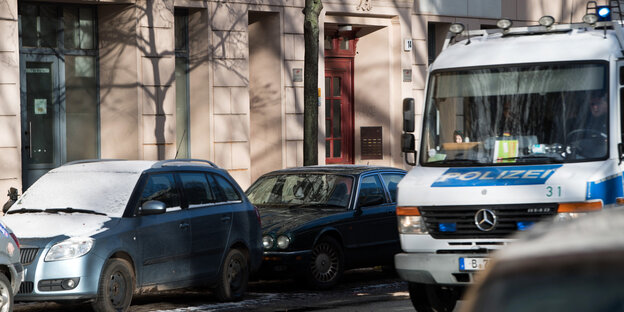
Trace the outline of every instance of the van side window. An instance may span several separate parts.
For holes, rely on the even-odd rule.
[[[185,172],[179,174],[183,189],[183,192],[190,208],[194,206],[210,203],[214,203],[216,199],[215,195],[209,186],[206,177],[205,173],[189,173]]]
[[[149,176],[146,184],[143,190],[139,205],[141,205],[145,202],[151,200],[161,201],[165,204],[167,208],[180,207],[180,197],[176,187],[174,176],[170,172],[165,174],[153,174]]]

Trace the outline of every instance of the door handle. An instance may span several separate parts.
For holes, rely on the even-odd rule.
[[[231,219],[231,217],[229,216],[223,216],[221,219],[222,222],[229,222]]]
[[[29,156],[32,160],[32,127],[32,123],[33,122],[29,121],[29,131],[28,129],[29,145],[25,148],[27,148],[29,152]]]
[[[189,224],[185,222],[181,223],[180,222],[179,228],[183,230],[185,230],[189,228]]]

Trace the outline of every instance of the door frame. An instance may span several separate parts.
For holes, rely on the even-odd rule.
[[[353,96],[353,68],[354,62],[353,58],[343,57],[338,58],[325,58],[325,78],[332,77],[340,77],[342,81],[341,86],[340,98],[341,102],[341,123],[342,157],[333,157],[333,154],[330,150],[330,157],[326,157],[326,164],[354,164],[354,119]],[[334,101],[336,97],[331,95],[331,90],[326,90],[325,100]],[[326,133],[325,140],[327,140],[328,135],[333,129],[325,129]],[[329,117],[333,119],[331,111]],[[334,87],[330,85],[330,89]],[[326,110],[326,117],[328,112]]]
[[[65,162],[66,154],[63,148],[66,144],[65,139],[65,112],[64,90],[64,86],[61,82],[65,80],[64,63],[63,59],[55,55],[48,54],[26,53],[21,52],[20,55],[20,111],[21,115],[20,120],[21,129],[20,134],[22,146],[21,150],[22,158],[22,182],[24,191],[27,188],[42,175],[48,171],[59,166]],[[31,128],[28,121],[28,106],[27,63],[32,63],[35,62],[52,64],[51,68],[52,92],[52,122],[54,131],[53,136],[53,160],[51,163],[36,164],[31,164],[30,160],[32,151],[32,139]]]

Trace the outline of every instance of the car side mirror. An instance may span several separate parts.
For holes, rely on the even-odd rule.
[[[416,164],[416,160],[417,154],[415,148],[415,137],[413,133],[411,133],[415,131],[415,103],[413,98],[405,98],[403,101],[403,133],[401,137],[401,152],[404,153],[405,161],[408,165],[415,166]],[[412,160],[410,160],[409,154],[413,154]]]
[[[7,196],[9,197],[9,201],[8,199],[3,206],[3,213],[6,213],[15,202],[17,201],[18,197],[18,192],[16,188],[12,187],[10,187],[8,191]]]
[[[383,195],[369,195],[371,196],[366,196],[362,198],[361,199],[358,206],[361,208],[364,207],[379,205],[384,203],[385,199]]]
[[[166,206],[163,202],[155,200],[149,200],[142,204],[140,209],[140,213],[143,215],[149,215],[162,214],[166,212]]]

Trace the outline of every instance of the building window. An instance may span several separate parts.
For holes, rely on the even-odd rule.
[[[174,24],[175,30],[175,68],[176,90],[176,158],[190,158],[189,134],[189,73],[188,23],[188,10],[184,9],[175,9],[175,20]]]
[[[19,2],[20,52],[22,79],[26,85],[23,89],[27,93],[22,95],[22,105],[27,113],[22,117],[22,127],[34,130],[25,132],[23,139],[28,157],[25,161],[34,165],[42,165],[35,154],[46,153],[46,168],[52,168],[73,160],[96,158],[99,156],[98,146],[99,130],[99,97],[97,67],[97,32],[96,7],[37,3]],[[41,79],[50,79],[50,86],[41,86],[37,79],[31,79],[35,73],[31,67],[44,64],[50,69],[45,72],[37,72]],[[52,91],[44,98],[39,95],[40,91],[49,87]],[[45,125],[52,125],[44,131],[40,128]],[[43,141],[42,136],[50,137]]]

